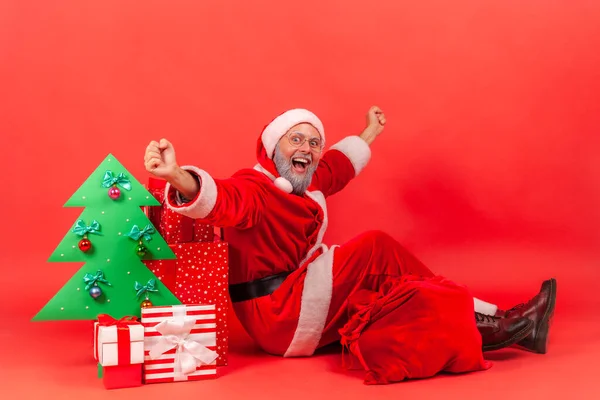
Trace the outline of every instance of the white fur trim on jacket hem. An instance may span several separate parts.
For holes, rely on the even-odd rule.
[[[354,167],[356,176],[358,176],[360,173],[368,163],[371,157],[371,150],[368,144],[363,139],[358,136],[349,136],[334,144],[331,148],[331,150],[338,150],[348,157]]]
[[[323,221],[319,230],[316,243],[308,252],[304,258],[300,263],[302,266],[321,246],[323,238],[328,226],[328,213],[326,199],[321,191],[306,191],[305,194],[318,204],[321,208],[323,212]]]
[[[337,246],[333,246],[331,249],[327,250],[327,246],[322,245],[324,253],[308,265],[301,300],[301,308],[297,327],[292,341],[283,357],[292,357],[311,356],[317,348],[321,339],[329,311],[332,295],[333,275],[332,271],[333,265],[334,251]]]
[[[182,169],[192,172],[199,176],[201,181],[200,186],[200,192],[193,201],[185,206],[183,206],[179,200],[177,206],[172,206],[167,200],[167,204],[170,209],[183,215],[194,219],[205,218],[214,209],[217,198],[217,187],[213,178],[205,171],[193,166],[183,166]],[[174,190],[168,182],[165,189],[165,198],[169,200],[169,191]]]

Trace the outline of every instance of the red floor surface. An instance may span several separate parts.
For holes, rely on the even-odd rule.
[[[23,283],[34,270],[39,275],[37,281],[53,273],[41,257],[27,260],[4,260],[3,265],[20,265],[10,276],[4,276],[1,302],[4,316],[0,330],[1,375],[3,384],[0,393],[4,399],[63,398],[74,396],[84,399],[154,398],[165,395],[171,398],[251,399],[360,399],[371,398],[552,399],[557,398],[600,399],[595,365],[600,354],[600,321],[596,311],[600,305],[596,291],[600,257],[596,255],[578,255],[557,252],[518,251],[502,248],[475,250],[468,249],[430,253],[422,257],[434,270],[471,285],[475,294],[506,307],[527,298],[536,292],[542,279],[551,275],[558,279],[558,301],[551,333],[549,354],[543,355],[532,354],[513,348],[485,354],[495,364],[490,370],[461,376],[443,375],[434,378],[375,387],[363,385],[360,372],[349,372],[342,369],[339,348],[332,348],[310,359],[283,359],[266,355],[257,350],[233,319],[232,324],[230,366],[219,369],[219,378],[210,381],[147,385],[139,388],[114,390],[107,393],[100,380],[95,378],[96,368],[92,355],[90,322],[54,322],[32,323],[28,320],[57,288],[41,286],[25,290]],[[525,265],[530,269],[527,279],[519,279],[519,270]],[[474,277],[473,267],[478,264],[482,265],[481,273]]]
[[[260,399],[518,399],[600,399],[596,362],[600,353],[600,184],[600,72],[600,1],[591,1],[348,1],[244,1],[0,0],[0,131],[4,177],[0,218],[2,236],[0,256],[0,400],[41,399],[247,400]],[[45,262],[83,210],[61,208],[105,156],[112,152],[140,182],[148,182],[142,159],[148,142],[165,137],[176,145],[178,162],[197,165],[220,179],[253,164],[258,132],[277,114],[293,107],[307,107],[324,119],[328,147],[346,135],[360,133],[367,109],[376,103],[388,117],[385,132],[373,146],[373,160],[357,180],[328,202],[329,237],[346,239],[367,229],[380,229],[418,249],[417,256],[438,273],[470,286],[475,296],[509,307],[536,294],[543,278],[558,278],[558,298],[549,354],[542,356],[511,349],[486,355],[496,364],[488,371],[462,376],[446,376],[379,387],[363,386],[360,374],[343,371],[339,349],[310,359],[281,359],[260,354],[236,324],[232,324],[230,365],[213,381],[161,384],[107,393],[96,376],[90,322],[28,322],[78,269],[80,265]],[[485,244],[514,242],[507,246],[481,247],[473,241]],[[439,244],[464,247],[444,250]],[[540,248],[528,248],[524,242],[537,243]],[[566,246],[589,249],[585,253]]]

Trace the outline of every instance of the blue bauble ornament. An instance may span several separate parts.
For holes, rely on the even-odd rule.
[[[89,291],[90,296],[95,299],[101,296],[102,294],[102,292],[101,288],[97,286],[93,286]]]

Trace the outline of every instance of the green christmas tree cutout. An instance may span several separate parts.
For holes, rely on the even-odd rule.
[[[141,302],[147,299],[154,305],[175,305],[181,303],[144,264],[142,260],[175,259],[175,255],[142,210],[141,206],[156,206],[161,205],[123,166],[115,157],[110,153],[67,202],[64,207],[86,207],[49,258],[49,262],[86,262],[79,270],[38,313],[32,320],[95,320],[98,314],[108,314],[115,318],[127,316],[140,316]]]

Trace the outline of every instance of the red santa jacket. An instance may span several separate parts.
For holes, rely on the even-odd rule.
[[[258,164],[252,169],[242,169],[229,178],[217,179],[204,170],[191,166],[181,167],[199,177],[202,189],[194,199],[184,204],[176,191],[168,184],[166,188],[167,205],[172,209],[186,216],[223,228],[230,247],[230,284],[242,283],[288,271],[304,270],[292,278],[302,282],[294,282],[296,289],[290,291],[281,308],[274,310],[273,305],[259,299],[252,306],[235,304],[237,315],[247,332],[265,349],[278,353],[284,349],[286,356],[311,355],[317,347],[326,319],[332,294],[332,266],[335,247],[330,248],[321,242],[328,225],[326,198],[342,190],[367,164],[371,155],[369,145],[357,136],[349,136],[337,143],[322,155],[310,186],[302,196],[287,193],[276,184],[278,176],[273,161],[268,158],[260,140],[257,149]],[[284,328],[272,329],[265,326],[279,323]]]

